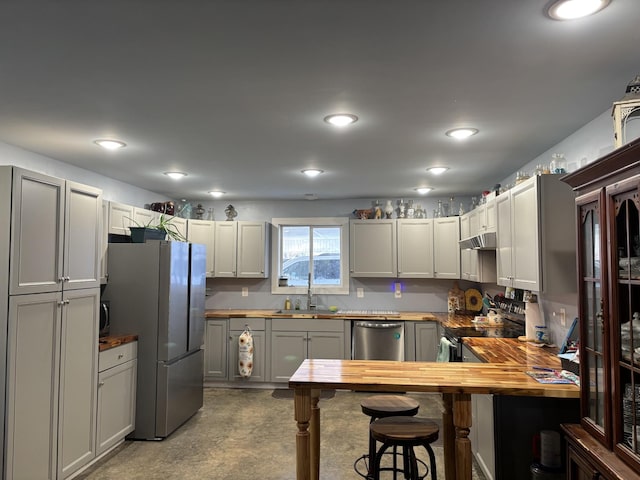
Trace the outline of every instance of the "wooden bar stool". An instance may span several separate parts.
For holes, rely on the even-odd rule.
[[[399,471],[394,458],[393,468],[381,468],[380,463],[383,455],[389,447],[403,447],[403,464],[402,471],[406,480],[420,480],[425,479],[430,470],[432,480],[437,480],[435,456],[430,444],[438,440],[439,428],[435,422],[426,419],[404,416],[381,418],[370,424],[370,432],[374,440],[383,443],[370,466],[370,475],[373,480],[380,480],[380,472],[384,470],[393,470],[395,475]],[[414,449],[418,446],[423,446],[429,455],[430,461],[430,466],[424,474],[420,475]]]
[[[361,409],[364,414],[370,416],[370,424],[379,419],[394,416],[415,416],[418,412],[420,404],[415,399],[402,395],[376,395],[368,397],[361,402]],[[369,447],[368,454],[363,455],[355,461],[354,468],[357,473],[364,477],[371,478],[372,473],[371,466],[376,455],[376,440],[369,434]],[[366,475],[359,472],[357,466],[359,461],[368,458],[368,463]]]

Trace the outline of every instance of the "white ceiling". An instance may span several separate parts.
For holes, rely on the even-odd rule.
[[[414,187],[429,185],[436,189],[432,195],[475,194],[503,179],[611,107],[640,69],[640,7],[637,0],[613,0],[607,9],[588,18],[570,22],[555,22],[544,16],[545,0],[61,0],[54,1],[6,0],[0,8],[0,140],[174,198],[207,199],[209,189],[226,190],[226,199],[301,199],[310,192],[323,199],[412,197]],[[351,128],[339,130],[323,122],[324,115],[348,111],[361,117]],[[443,132],[457,126],[475,126],[481,132],[463,144],[446,137]],[[104,137],[122,139],[129,147],[116,153],[100,150],[92,141]],[[426,166],[449,165],[450,171],[438,178],[428,176]],[[312,180],[300,175],[301,168],[322,168],[326,173]],[[171,170],[182,170],[189,175],[177,183],[161,173]]]

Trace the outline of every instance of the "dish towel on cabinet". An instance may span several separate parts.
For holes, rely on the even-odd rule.
[[[439,362],[450,362],[450,348],[452,345],[450,341],[445,337],[441,337],[439,347],[438,353],[436,361]]]

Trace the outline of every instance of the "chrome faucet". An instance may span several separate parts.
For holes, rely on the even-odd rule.
[[[308,278],[307,302],[307,310],[313,310],[316,308],[316,304],[313,301],[313,295],[311,289],[311,273],[309,273]]]

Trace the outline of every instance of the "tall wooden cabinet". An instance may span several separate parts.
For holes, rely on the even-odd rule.
[[[6,479],[31,478],[64,478],[83,466],[95,456],[95,419],[97,364],[98,315],[100,275],[99,260],[102,241],[102,195],[99,189],[9,166],[0,168],[0,273],[0,331],[8,333],[5,344],[7,364],[4,452],[4,475]]]
[[[569,478],[640,478],[640,374],[640,141],[635,141],[563,178],[577,193],[576,201],[580,335],[581,387],[581,425],[566,426],[565,430],[569,443]],[[630,470],[619,466],[621,460],[635,472],[635,476],[619,476],[614,472]]]

